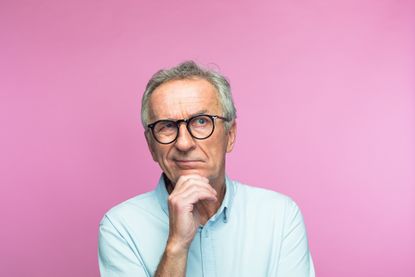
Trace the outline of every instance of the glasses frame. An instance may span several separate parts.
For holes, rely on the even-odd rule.
[[[198,114],[186,119],[172,120],[165,119],[159,120],[147,125],[147,128],[150,129],[153,137],[158,143],[163,144],[170,144],[176,141],[179,135],[180,127],[180,125],[182,122],[186,124],[186,128],[192,138],[199,140],[204,140],[208,138],[214,133],[215,127],[215,119],[219,119],[223,120],[227,122],[230,120],[226,118],[221,116],[216,115],[202,114]],[[201,138],[195,137],[192,133],[190,129],[189,123],[194,119],[201,116],[205,116],[211,119],[213,125],[211,133],[207,136],[203,138]],[[177,131],[176,130],[176,135],[174,139],[170,142],[163,142],[159,141],[154,133],[154,129],[155,125],[160,122],[170,122],[174,123]]]

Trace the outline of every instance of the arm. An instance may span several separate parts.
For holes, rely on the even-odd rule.
[[[313,264],[309,250],[305,226],[301,213],[297,205],[291,200],[286,210],[284,231],[278,271],[278,276],[303,277],[313,277],[315,276]]]
[[[186,271],[187,257],[188,253],[188,249],[175,249],[167,243],[166,249],[163,255],[156,272],[154,277],[171,276],[185,276]]]
[[[217,201],[216,192],[209,184],[206,178],[196,175],[189,175],[180,177],[168,199],[169,213],[169,236],[164,253],[155,274],[156,277],[164,277],[169,276],[180,277],[184,277],[186,272],[187,257],[190,245],[194,237],[201,222],[200,215],[197,208],[197,202],[205,200]]]
[[[148,277],[149,275],[142,265],[140,257],[137,257],[127,242],[114,226],[109,218],[106,215],[102,220],[99,227],[98,254],[99,265],[101,277]]]

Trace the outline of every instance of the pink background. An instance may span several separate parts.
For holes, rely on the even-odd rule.
[[[4,1],[0,1],[0,217],[0,276],[97,276],[97,230],[100,219],[110,207],[137,194],[153,189],[160,172],[147,151],[139,118],[139,100],[147,79],[159,68],[173,65],[186,59],[193,59],[206,65],[215,64],[230,78],[237,107],[239,128],[237,145],[228,161],[228,175],[243,182],[276,190],[292,196],[299,204],[305,217],[317,275],[322,277],[415,276],[415,99],[414,2],[390,0],[316,1],[293,0],[275,1],[14,1]]]

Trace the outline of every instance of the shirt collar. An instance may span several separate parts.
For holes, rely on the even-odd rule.
[[[219,218],[223,218],[223,221],[226,223],[229,219],[231,209],[233,200],[236,190],[235,183],[227,176],[225,176],[225,181],[226,189],[225,196],[222,203],[220,207],[216,213],[209,221],[215,221]],[[167,216],[169,215],[168,206],[168,197],[169,195],[167,190],[165,181],[163,173],[159,179],[157,186],[155,190],[157,199],[163,211]]]

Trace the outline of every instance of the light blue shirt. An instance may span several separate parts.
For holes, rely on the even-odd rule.
[[[205,225],[200,227],[191,244],[188,255],[186,276],[193,277],[226,277],[231,276],[246,277],[315,277],[313,263],[310,255],[304,222],[298,206],[288,197],[273,191],[252,187],[226,178],[226,193],[222,204],[218,211]],[[167,201],[168,195],[163,177],[161,177],[155,190],[135,197],[116,206],[106,213],[100,224],[99,235],[99,263],[101,276],[106,277],[124,276],[133,277],[153,276],[160,261],[166,245],[169,229],[168,205]]]

